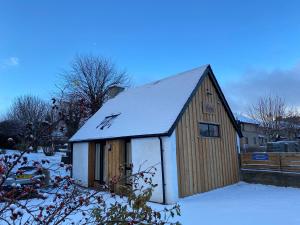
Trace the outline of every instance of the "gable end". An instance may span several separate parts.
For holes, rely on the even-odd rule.
[[[208,65],[193,91],[192,92],[187,101],[184,105],[178,116],[171,127],[167,133],[170,136],[173,132],[188,106],[197,92],[203,81],[206,77],[207,76],[209,76],[213,84],[217,91],[218,96],[224,106],[226,112],[232,124],[240,137],[242,137],[242,134],[233,114],[225,97],[213,72],[210,65]]]

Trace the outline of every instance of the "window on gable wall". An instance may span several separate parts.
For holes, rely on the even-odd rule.
[[[201,138],[202,137],[220,137],[220,134],[219,125],[215,124],[207,123],[199,123],[199,129]]]
[[[106,116],[102,121],[96,128],[98,129],[98,128],[102,130],[106,128],[109,128],[112,124],[113,120],[118,116],[120,115],[120,113],[118,114],[113,114],[109,116]]]

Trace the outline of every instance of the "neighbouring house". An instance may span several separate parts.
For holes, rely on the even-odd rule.
[[[235,114],[235,117],[240,129],[242,133],[242,137],[238,140],[240,140],[240,144],[241,152],[253,151],[257,151],[258,150],[260,146],[266,146],[267,142],[268,141],[261,128],[259,122],[255,120],[241,114]]]
[[[176,202],[179,198],[192,195],[235,183],[239,181],[239,170],[236,135],[241,133],[229,106],[209,64],[201,67],[138,87],[125,90],[106,102],[99,111],[94,114],[70,140],[73,151],[73,177],[81,181],[82,185],[93,187],[100,183],[106,183],[115,176],[120,175],[119,167],[123,164],[133,164],[133,173],[144,168],[155,166],[157,170],[153,180],[158,185],[154,191],[151,200],[159,203],[170,204]]]
[[[281,118],[280,122],[279,120],[278,123],[278,130],[275,132],[277,133],[275,137],[274,136],[273,141],[281,141],[279,140],[293,141],[298,140],[300,133],[299,117],[288,117],[286,118]]]

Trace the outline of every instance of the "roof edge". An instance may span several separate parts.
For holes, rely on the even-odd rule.
[[[121,136],[117,137],[99,138],[82,139],[76,140],[69,140],[68,143],[79,143],[95,141],[108,140],[122,139],[137,138],[147,138],[152,137],[167,136],[171,136],[167,133],[169,132],[164,132],[166,133],[155,133],[151,134],[137,135]]]
[[[208,63],[207,67],[203,73],[197,84],[188,99],[174,122],[168,132],[168,137],[172,134],[176,127],[183,114],[190,103],[192,99],[195,95],[197,91],[202,83],[205,77],[208,76],[210,77],[213,84],[217,90],[218,95],[222,102],[225,107],[225,109],[233,125],[239,136],[239,137],[243,137],[242,133],[237,123],[233,114],[225,97],[216,78],[210,65]]]
[[[206,68],[202,74],[202,75],[199,80],[195,87],[191,93],[188,99],[181,110],[176,119],[170,128],[168,132],[169,137],[172,134],[176,127],[183,114],[188,106],[192,99],[195,95],[198,89],[202,83],[202,82],[208,73],[209,71],[210,64],[207,64]]]
[[[219,84],[215,76],[211,67],[210,65],[208,68],[210,73],[209,73],[211,80],[212,78],[213,83],[215,86],[223,104],[224,104],[226,112],[227,112],[231,121],[239,136],[239,137],[243,137],[242,133],[234,116],[233,112],[232,112],[230,107],[227,101]]]

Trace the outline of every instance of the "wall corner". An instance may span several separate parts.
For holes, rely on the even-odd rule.
[[[167,137],[162,137],[163,145],[164,166],[165,184],[165,198],[166,204],[172,204],[176,203],[179,199],[178,184],[177,163],[176,150],[176,128],[171,135]]]

